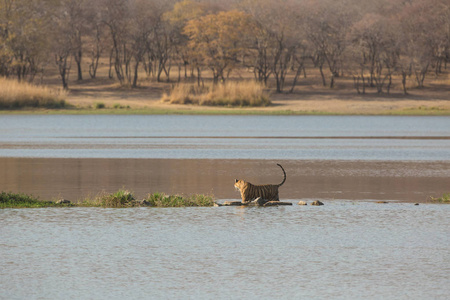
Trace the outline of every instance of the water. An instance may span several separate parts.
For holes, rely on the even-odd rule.
[[[77,208],[15,209],[0,210],[0,299],[331,299],[447,299],[450,292],[448,277],[450,270],[450,205],[413,204],[409,202],[424,202],[430,196],[438,197],[448,190],[450,174],[450,117],[344,117],[190,116],[12,116],[0,116],[0,190],[27,193],[47,199],[62,197],[73,201],[102,191],[113,192],[121,188],[129,188],[140,198],[151,192],[180,193],[213,193],[219,199],[239,199],[233,187],[234,178],[242,178],[257,184],[280,182],[282,173],[275,163],[282,163],[287,173],[287,182],[279,189],[282,200],[294,202],[293,206],[273,208],[239,208],[235,207],[162,209],[154,208],[117,209]],[[300,206],[295,204],[300,199],[308,201],[319,199],[326,203],[324,207]],[[367,199],[408,201],[377,204]]]
[[[321,207],[293,205],[289,207],[269,208],[241,208],[237,207],[160,209],[154,208],[119,209],[75,208],[21,209],[5,209],[0,211],[0,299],[276,299],[447,299],[450,292],[448,277],[450,269],[450,206],[425,204],[417,206],[407,203],[376,204],[372,202],[328,201]]]
[[[239,159],[343,160],[396,160],[411,161],[424,160],[431,161],[448,160],[450,156],[450,117],[322,116],[56,116],[12,116],[0,116],[0,157],[106,158]]]

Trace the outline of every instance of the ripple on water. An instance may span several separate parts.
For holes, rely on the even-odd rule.
[[[0,211],[0,265],[0,290],[5,298],[119,298],[125,294],[129,298],[144,298],[150,296],[156,298],[290,298],[294,297],[311,298],[443,298],[450,292],[446,280],[449,271],[450,223],[448,216],[450,205],[419,205],[392,203],[382,205],[371,202],[328,201],[325,206],[319,207],[294,205],[290,207],[258,208],[225,207],[215,208],[144,208],[122,209],[83,208],[5,209]]]

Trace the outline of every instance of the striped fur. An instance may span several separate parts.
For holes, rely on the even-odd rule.
[[[277,164],[282,170],[284,175],[284,179],[280,184],[274,185],[270,184],[262,185],[254,185],[250,183],[243,180],[235,179],[235,188],[240,191],[243,204],[244,203],[249,202],[254,200],[259,197],[262,199],[269,201],[279,201],[279,195],[278,188],[283,185],[286,180],[286,175],[285,171],[281,165]]]

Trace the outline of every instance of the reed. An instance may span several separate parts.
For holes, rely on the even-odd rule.
[[[30,83],[20,82],[2,77],[0,77],[0,109],[19,109],[28,107],[31,108],[64,108],[66,105],[65,101],[66,93],[65,91],[61,89],[55,90],[48,87],[35,85]]]
[[[247,106],[269,106],[271,103],[269,94],[264,91],[263,85],[254,81],[250,81],[234,82],[230,81],[223,84],[212,84],[201,86],[193,84],[182,83],[174,86],[169,94],[163,94],[161,101],[173,104],[195,104],[199,105],[240,107]]]

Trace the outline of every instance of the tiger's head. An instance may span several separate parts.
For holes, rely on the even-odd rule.
[[[241,190],[246,184],[247,183],[243,180],[241,180],[235,179],[235,183],[234,186],[236,190],[241,191]]]

